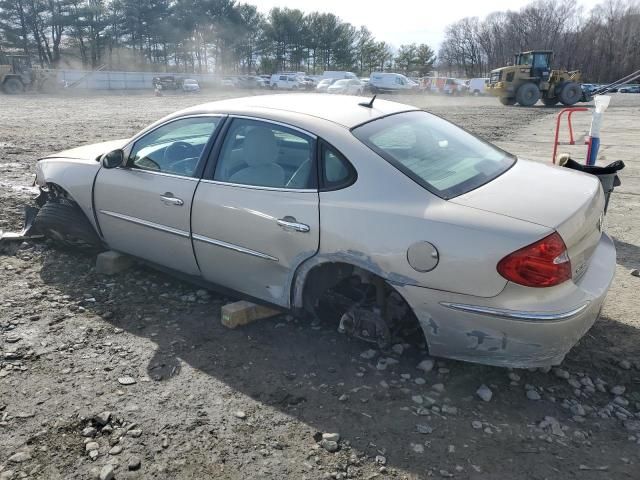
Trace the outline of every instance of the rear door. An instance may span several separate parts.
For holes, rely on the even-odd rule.
[[[200,274],[192,249],[190,235],[190,211],[193,196],[203,169],[203,160],[207,155],[216,131],[222,120],[221,116],[194,116],[177,119],[162,125],[139,138],[133,145],[126,164],[122,167],[111,169],[102,168],[97,175],[94,188],[94,206],[101,231],[110,248],[192,275]]]
[[[317,186],[316,151],[316,138],[311,134],[282,124],[242,117],[233,119],[223,141],[216,150],[217,162],[212,162],[211,172],[206,172],[195,193],[192,211],[192,232],[194,251],[204,279],[287,308],[290,300],[290,283],[296,269],[303,261],[316,254],[319,244],[319,200]]]

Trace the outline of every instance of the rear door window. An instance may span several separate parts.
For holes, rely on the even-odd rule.
[[[248,119],[234,119],[224,141],[215,171],[214,180],[232,184],[283,189],[315,189],[317,185],[317,177],[315,157],[315,140],[296,130],[277,124]]]
[[[322,141],[321,148],[321,168],[322,190],[326,191],[344,188],[354,183],[356,179],[356,173],[355,169],[345,157],[335,149]]]

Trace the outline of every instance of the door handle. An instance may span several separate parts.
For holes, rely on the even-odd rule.
[[[290,216],[286,216],[283,218],[277,220],[277,224],[285,230],[290,231],[294,231],[304,233],[309,233],[310,229],[309,225],[297,222],[295,218]]]
[[[167,205],[183,206],[185,202],[181,199],[173,196],[174,195],[170,192],[166,192],[166,193],[160,195],[161,201]]]

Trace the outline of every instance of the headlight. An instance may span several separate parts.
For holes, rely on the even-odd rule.
[[[38,186],[42,187],[46,186],[46,181],[44,173],[42,170],[41,162],[37,162],[36,165],[36,170],[35,174],[34,185],[38,185]]]

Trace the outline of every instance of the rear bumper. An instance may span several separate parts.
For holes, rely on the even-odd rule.
[[[615,248],[610,238],[603,234],[586,271],[577,282],[570,282],[548,289],[534,289],[510,284],[497,296],[489,299],[435,291],[421,287],[405,286],[399,289],[419,319],[432,355],[486,364],[519,368],[550,366],[560,364],[568,352],[591,327],[598,317],[615,272]]]

